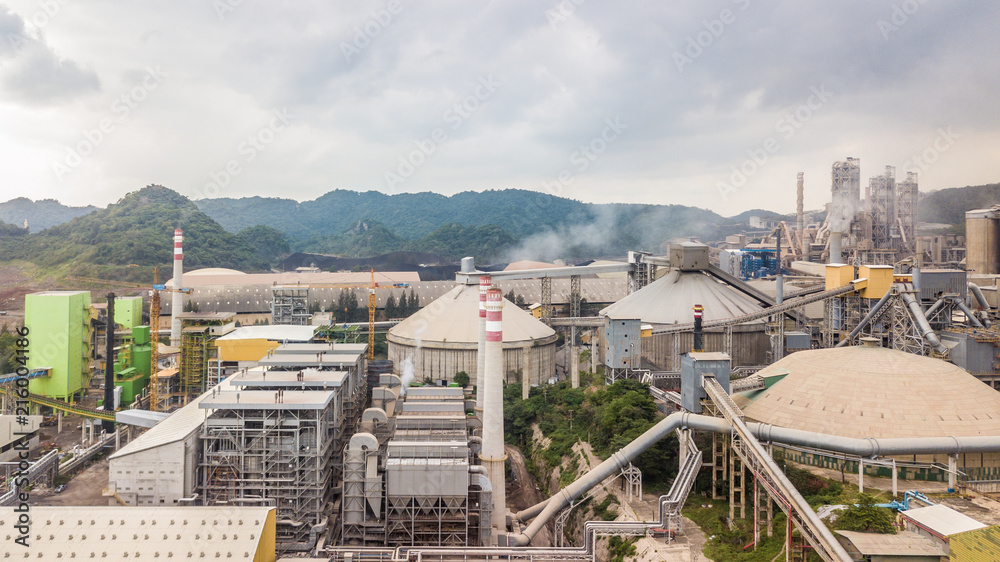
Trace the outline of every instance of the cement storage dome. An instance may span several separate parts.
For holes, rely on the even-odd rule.
[[[692,323],[693,319],[692,307],[696,304],[704,305],[704,321],[727,319],[761,310],[763,305],[731,286],[716,279],[703,271],[685,271],[674,269],[659,279],[601,311],[600,315],[615,319],[639,319],[645,324],[656,326]],[[733,326],[732,356],[735,367],[767,364],[770,342],[762,320]],[[679,355],[690,351],[693,344],[693,332],[656,335],[642,338],[642,359],[658,369],[680,371]],[[705,351],[728,351],[724,346],[724,332],[720,329],[705,331]]]
[[[743,409],[747,419],[779,426],[855,438],[930,437],[1000,435],[1000,393],[954,364],[944,361],[871,345],[801,351],[790,355],[757,373],[764,378],[785,376],[766,389],[738,399],[741,405],[752,399]],[[971,480],[996,479],[1000,472],[1000,454],[993,453],[959,454],[958,466]],[[920,457],[916,460],[948,464],[946,455]],[[804,454],[790,453],[794,459],[814,465],[817,461]]]
[[[457,371],[465,371],[472,381],[476,381],[479,325],[479,286],[460,284],[388,331],[388,358],[394,362],[396,371],[402,375],[407,359],[412,366],[415,380],[431,379],[451,381]],[[504,300],[502,329],[503,337],[504,372],[507,382],[520,382],[520,374],[527,372],[531,385],[545,383],[555,373],[556,333],[549,327],[509,301]]]

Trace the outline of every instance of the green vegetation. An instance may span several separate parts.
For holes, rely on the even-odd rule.
[[[85,215],[97,210],[94,206],[78,207],[65,206],[53,199],[44,199],[36,201],[21,197],[0,203],[0,220],[21,228],[27,219],[29,230],[36,232],[67,222],[77,217]]]
[[[0,375],[11,373],[15,372],[18,366],[15,360],[16,349],[16,341],[19,336],[14,332],[8,329],[5,323],[0,329]]]
[[[567,380],[552,386],[533,388],[528,400],[521,400],[520,383],[508,385],[504,396],[505,427],[507,442],[522,446],[527,457],[531,450],[525,446],[532,441],[532,424],[537,423],[541,431],[552,443],[540,454],[550,467],[560,466],[564,457],[575,455],[571,449],[577,441],[589,441],[595,454],[605,459],[650,428],[662,417],[648,391],[648,386],[633,380],[621,380],[608,387],[599,384],[585,388],[591,379],[588,375],[581,375],[582,388],[573,389]],[[673,434],[657,443],[633,462],[643,473],[643,484],[650,490],[666,490],[677,470],[677,439]]]
[[[617,536],[611,536],[608,540],[608,557],[609,562],[623,562],[636,554],[637,550],[635,546],[636,539],[627,539]]]
[[[457,384],[463,388],[467,387],[470,381],[469,375],[464,371],[460,371],[455,374],[453,378],[453,382]]]
[[[68,266],[68,273],[74,275],[149,281],[151,277],[151,266],[160,266],[161,271],[169,271],[173,252],[173,229],[179,226],[185,230],[185,268],[190,269],[209,267],[220,267],[251,271],[268,269],[268,262],[255,254],[254,248],[241,238],[224,230],[186,198],[162,186],[150,186],[129,194],[105,209],[93,212],[39,233],[16,237],[0,236],[0,254],[6,259],[23,259],[44,267]]]
[[[965,212],[973,209],[988,208],[1000,202],[1000,183],[977,186],[944,189],[928,193],[920,200],[918,215],[919,221],[951,224],[954,234],[965,235]]]
[[[282,232],[269,226],[257,225],[242,230],[237,234],[247,245],[253,249],[255,254],[266,262],[273,264],[290,253],[290,247],[286,235]]]
[[[862,532],[896,534],[896,529],[892,526],[893,516],[890,509],[875,506],[876,502],[875,498],[868,494],[860,493],[856,504],[852,504],[846,509],[839,513],[834,526],[836,529]]]

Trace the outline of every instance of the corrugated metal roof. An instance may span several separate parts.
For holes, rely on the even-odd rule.
[[[913,532],[904,531],[894,534],[867,533],[851,531],[834,531],[849,540],[862,555],[905,556],[947,556],[947,551],[932,540]]]
[[[217,339],[226,341],[234,340],[263,339],[273,341],[307,342],[311,339],[317,326],[272,325],[265,326],[247,326],[239,328]]]
[[[479,292],[478,285],[455,285],[452,290],[389,330],[388,336],[390,340],[399,343],[401,338],[406,340],[441,343],[457,343],[478,345],[479,323]],[[531,315],[505,299],[502,318],[503,342],[515,342],[537,340],[551,337],[556,334],[552,329]]]
[[[1000,525],[995,525],[987,528],[960,533],[949,537],[950,554],[953,560],[958,560],[976,562],[989,562],[1000,560]]]
[[[212,394],[209,391],[173,413],[168,417],[111,455],[108,459],[113,459],[151,449],[185,439],[192,433],[199,430],[207,412],[199,409],[201,401]],[[222,381],[218,386],[221,389],[232,389],[231,382],[236,374]],[[207,415],[211,415],[212,411],[208,410]]]
[[[633,319],[637,318],[651,324],[689,323],[693,321],[692,307],[697,303],[704,306],[704,321],[730,318],[761,310],[762,306],[748,296],[702,272],[673,270],[663,277],[601,311],[601,314],[612,318]]]
[[[127,560],[133,558],[192,559],[254,559],[264,534],[269,511],[275,509],[264,507],[186,507],[161,506],[151,507],[98,506],[31,506],[30,548],[23,551],[32,559],[47,560],[76,557],[82,559]],[[18,519],[13,507],[0,507],[0,528],[11,534]],[[13,554],[21,548],[14,546],[12,537],[4,552]],[[23,558],[18,552],[16,558]]]
[[[762,378],[787,373],[784,378],[765,391],[743,410],[748,419],[780,426],[856,438],[879,438],[1000,435],[1000,394],[956,365],[941,360],[879,347],[854,346],[848,347],[798,351],[756,373]]]
[[[184,274],[183,283],[185,287],[192,287],[206,285],[299,285],[307,286],[311,284],[346,284],[355,283],[366,286],[371,282],[371,272],[291,272],[251,274],[239,272],[212,270],[195,270]],[[413,283],[419,281],[419,274],[415,272],[375,272],[375,282],[382,285],[397,283]],[[170,288],[173,284],[173,278],[164,283]]]
[[[944,505],[939,504],[901,512],[902,517],[945,537],[956,534],[979,529],[986,528],[986,525]]]

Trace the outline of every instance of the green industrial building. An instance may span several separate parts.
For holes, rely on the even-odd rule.
[[[85,291],[48,291],[25,295],[25,325],[29,330],[29,340],[28,369],[51,368],[50,376],[33,379],[29,382],[29,392],[68,401],[85,387],[85,377],[90,359],[90,332],[91,310],[90,293]]]
[[[141,296],[135,296],[131,297],[117,297],[115,300],[115,323],[119,325],[121,329],[129,331],[142,324],[143,301]]]
[[[131,405],[143,392],[150,380],[151,360],[150,331],[148,326],[136,326],[131,329],[132,335],[131,341],[122,345],[123,351],[118,353],[115,365],[115,385],[122,388],[120,400],[123,407]],[[116,319],[118,318],[116,301]]]

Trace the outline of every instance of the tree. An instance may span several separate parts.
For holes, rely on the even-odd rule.
[[[524,307],[526,303],[524,296],[520,294],[518,294],[515,301],[512,301],[519,307]]]
[[[419,295],[415,293],[415,289],[411,289],[408,310],[408,314],[412,314],[417,312],[420,308],[420,304]]]
[[[896,530],[892,524],[892,513],[889,509],[875,506],[875,498],[868,494],[860,493],[857,505],[850,506],[839,514],[835,523],[835,529],[864,532],[895,534]]]
[[[396,317],[397,313],[397,305],[395,297],[390,293],[386,301],[385,306],[385,315],[387,319],[391,319]]]
[[[457,383],[463,388],[467,387],[470,381],[469,375],[464,371],[460,371],[455,374],[453,378],[453,382]]]
[[[512,302],[512,303],[516,301],[516,297],[514,292],[512,288],[509,292],[504,295],[504,297],[507,301]]]
[[[409,303],[406,294],[405,289],[401,295],[398,305],[397,309],[397,313],[399,317],[405,317],[409,316]]]

